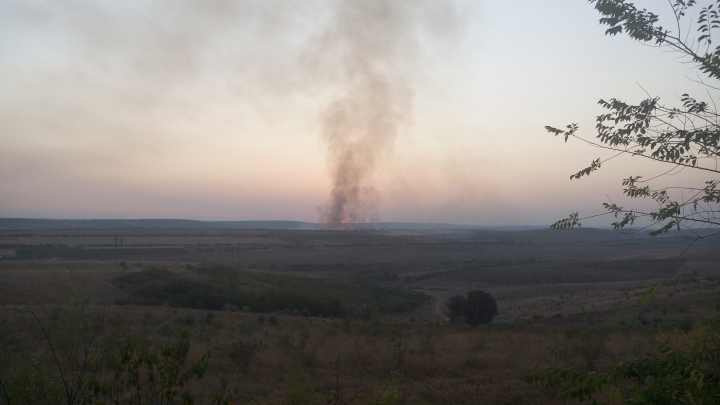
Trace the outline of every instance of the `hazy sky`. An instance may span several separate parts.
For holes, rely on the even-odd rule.
[[[703,97],[705,91],[685,78],[695,73],[673,54],[639,44],[624,37],[606,37],[591,3],[581,0],[450,1],[446,0],[257,0],[167,1],[0,0],[0,217],[89,218],[180,218],[210,220],[284,219],[310,221],[331,217],[342,201],[354,214],[345,219],[482,224],[549,224],[571,212],[598,213],[605,200],[622,201],[620,181],[629,174],[655,175],[667,169],[628,158],[617,159],[587,179],[570,181],[568,176],[606,153],[578,143],[565,144],[544,131],[544,125],[561,126],[578,121],[584,134],[592,138],[598,99],[615,97],[634,102],[646,96],[642,88],[672,104],[685,91]],[[637,2],[667,13],[665,2]]]

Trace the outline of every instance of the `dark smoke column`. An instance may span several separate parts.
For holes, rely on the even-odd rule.
[[[328,163],[332,181],[332,189],[329,201],[322,210],[320,222],[332,224],[363,222],[377,219],[377,194],[373,184],[373,176],[380,160],[391,150],[400,128],[409,122],[411,114],[411,91],[405,79],[405,72],[411,71],[416,50],[417,14],[423,1],[397,0],[347,0],[340,3],[332,26],[321,38],[317,52],[339,81],[343,93],[326,108],[322,116],[323,138],[328,144]]]

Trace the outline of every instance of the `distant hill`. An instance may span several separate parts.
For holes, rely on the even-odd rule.
[[[337,229],[339,225],[313,223],[297,221],[272,220],[266,221],[206,221],[175,219],[83,219],[79,220],[67,219],[4,218],[0,218],[0,230],[57,230],[80,229],[262,229],[295,230]],[[375,222],[369,223],[341,224],[340,228],[345,229],[407,230],[522,230],[548,228],[546,226],[499,226],[493,227],[473,225],[464,225],[439,223]]]
[[[80,220],[60,219],[0,218],[0,230],[56,230],[79,229],[285,229],[290,230],[317,229],[317,224],[296,221],[205,221],[174,219],[87,219]]]
[[[548,241],[563,241],[572,240],[595,241],[613,239],[642,238],[647,236],[648,230],[636,232],[632,229],[616,231],[610,229],[584,228],[567,229],[562,231],[552,231],[547,225],[507,226],[488,226],[435,223],[383,222],[344,224],[321,224],[298,221],[270,220],[266,221],[205,221],[178,219],[83,219],[79,220],[65,219],[0,218],[0,231],[64,230],[99,229],[234,229],[283,230],[323,230],[342,229],[416,231],[460,231],[495,232],[500,239],[510,238],[518,241],[522,240],[533,241],[541,240]],[[673,231],[658,237],[692,237],[694,233],[684,230],[679,232]],[[718,229],[698,229],[693,232],[699,235],[707,235],[718,232]]]

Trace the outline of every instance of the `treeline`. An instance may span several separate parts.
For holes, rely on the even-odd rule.
[[[329,264],[303,263],[292,264],[284,266],[284,271],[297,272],[328,273],[341,273],[346,276],[350,276],[371,281],[395,281],[399,279],[398,273],[408,272],[415,270],[421,264],[409,263],[411,264],[389,263],[350,263],[338,262]]]
[[[547,263],[541,260],[537,260],[534,258],[511,260],[506,259],[488,260],[473,259],[458,263],[446,261],[442,264],[452,268],[445,270],[440,270],[405,276],[405,281],[409,282],[425,280],[447,275],[458,274],[470,271],[493,268],[506,267],[517,265],[529,265]]]
[[[115,302],[119,304],[135,303],[140,305],[159,306],[213,310],[241,310],[257,312],[296,312],[311,316],[342,317],[349,315],[359,318],[369,318],[374,313],[392,313],[412,311],[430,297],[423,293],[401,288],[383,286],[365,280],[342,278],[309,278],[243,271],[219,265],[206,265],[192,270],[193,276],[184,276],[163,268],[150,267],[140,271],[119,276],[113,282],[128,293],[128,298]]]
[[[337,273],[370,281],[390,282],[402,279],[398,274],[415,273],[403,276],[405,282],[419,281],[446,275],[459,273],[479,269],[504,267],[516,265],[527,265],[538,264],[546,262],[532,258],[514,260],[500,259],[496,260],[488,259],[476,259],[461,261],[444,261],[439,264],[446,269],[438,270],[431,270],[438,266],[427,263],[409,263],[405,264],[397,263],[346,263],[342,262],[325,264],[301,263],[286,265],[283,269],[290,272],[326,273]],[[422,273],[416,273],[423,270],[429,270]]]
[[[76,259],[105,259],[113,257],[121,252],[125,256],[129,256],[142,254],[146,254],[151,250],[139,248],[135,249],[125,247],[121,250],[112,248],[94,248],[70,247],[59,245],[37,245],[39,246],[11,247],[15,249],[15,259],[42,259],[53,258]],[[151,252],[154,254],[184,253],[187,249],[167,247],[169,248],[153,248]]]

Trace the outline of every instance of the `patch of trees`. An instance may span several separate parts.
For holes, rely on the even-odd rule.
[[[25,246],[22,247],[17,247],[15,251],[15,255],[17,259],[48,258],[55,257],[78,258],[86,255],[82,248],[65,247]]]
[[[230,308],[247,308],[255,312],[306,311],[313,316],[342,317],[348,315],[359,317],[369,317],[374,312],[391,313],[412,311],[429,298],[424,293],[400,288],[388,287],[357,279],[321,279],[294,277],[270,274],[244,272],[222,266],[204,266],[194,270],[199,277],[182,276],[163,268],[151,268],[117,277],[113,282],[120,287],[129,291],[129,298],[116,303],[130,303],[155,306],[167,305],[173,307],[215,310]]]
[[[419,264],[383,263],[347,263],[340,262],[331,264],[303,263],[289,264],[284,267],[285,271],[318,273],[319,272],[331,273],[335,272],[354,276],[362,279],[374,281],[395,281],[399,279],[397,273],[407,272],[416,270]]]
[[[353,275],[359,278],[370,281],[377,281],[381,282],[396,281],[399,279],[397,273],[391,271],[385,270],[360,270],[353,273]]]
[[[674,258],[672,259],[655,259],[623,260],[587,261],[576,263],[579,268],[624,272],[644,272],[673,273],[680,269],[688,260],[685,258]]]
[[[61,258],[76,259],[104,259],[111,258],[118,254],[117,250],[113,248],[95,248],[69,247],[62,245],[53,245],[48,244],[39,246],[21,245],[20,247],[12,246],[16,251],[15,255],[17,259],[40,259],[57,257]],[[184,253],[186,249],[180,248],[168,247],[164,248],[151,249],[153,254],[174,254]],[[131,249],[125,248],[122,253],[127,256],[148,253],[149,249]]]
[[[494,297],[490,294],[484,291],[478,290],[472,290],[467,293],[467,298],[461,295],[457,295],[450,298],[446,305],[449,311],[449,316],[453,322],[462,321],[471,325],[476,326],[482,323],[485,324],[491,322],[493,318],[497,315],[497,303]]]

